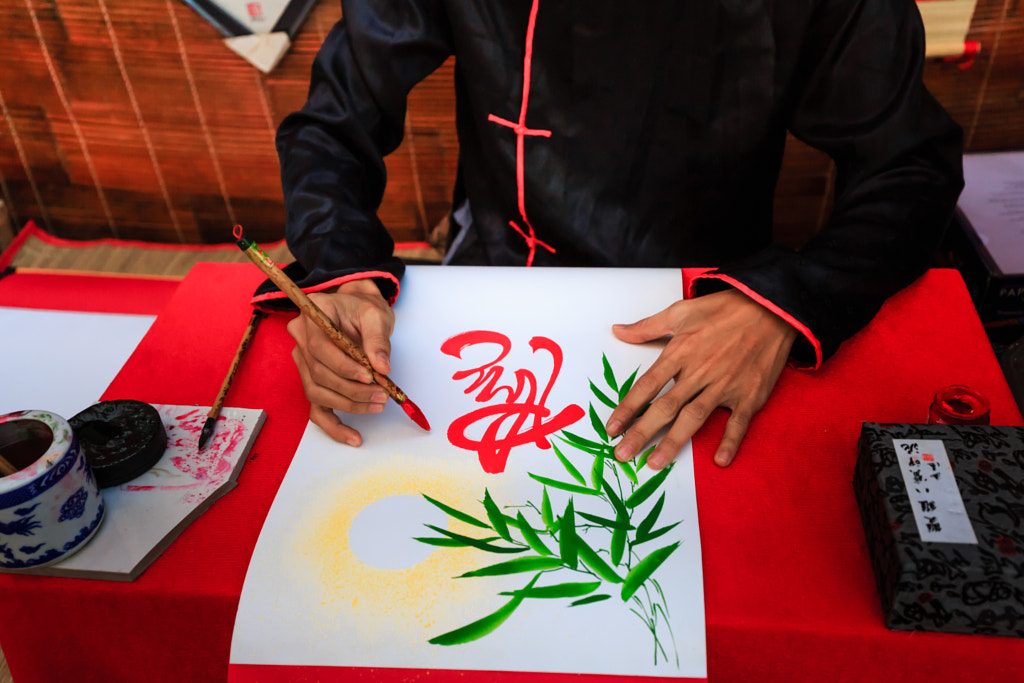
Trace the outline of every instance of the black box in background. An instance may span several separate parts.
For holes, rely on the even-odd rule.
[[[853,483],[887,627],[894,630],[917,630],[1024,637],[1024,427],[925,425],[890,425],[863,423]],[[958,516],[956,501],[941,495],[940,486],[952,486],[962,502]],[[922,537],[940,537],[959,532],[957,542],[925,541]],[[935,466],[943,450],[953,470]],[[961,537],[967,531],[975,543]]]
[[[983,323],[1010,320],[1024,317],[1024,274],[1007,274],[1002,272],[964,213],[958,208],[954,219],[946,232],[940,251],[940,265],[957,268],[964,279],[973,302]],[[1024,326],[1016,329],[1018,334],[1024,333]]]

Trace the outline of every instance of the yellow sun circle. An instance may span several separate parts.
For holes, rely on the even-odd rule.
[[[486,519],[481,503],[485,486],[490,486],[493,497],[495,480],[484,474],[476,463],[419,462],[390,457],[324,487],[299,525],[294,556],[303,575],[320,597],[320,608],[356,618],[363,630],[381,628],[382,634],[402,631],[419,638],[480,610],[480,601],[489,598],[478,581],[453,577],[496,560],[473,548],[438,547],[419,563],[402,569],[383,569],[363,563],[349,545],[351,527],[361,511],[374,503],[394,496],[418,496],[424,493],[455,509]],[[479,538],[487,536],[487,531],[448,517],[449,531]],[[440,536],[424,526],[422,536]],[[382,530],[380,543],[388,542],[387,530]]]

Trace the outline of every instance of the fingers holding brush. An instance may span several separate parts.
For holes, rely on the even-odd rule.
[[[394,314],[372,281],[358,280],[342,284],[333,293],[318,295],[318,300],[332,312],[327,312],[298,286],[251,240],[245,238],[241,226],[236,224],[233,234],[240,249],[302,312],[289,326],[289,332],[296,341],[298,351],[296,357],[307,394],[314,405],[326,410],[332,406],[317,402],[316,398],[325,388],[334,401],[339,396],[351,403],[366,403],[359,400],[362,389],[346,383],[355,381],[365,385],[371,380],[380,386],[421,429],[430,432],[430,425],[422,411],[386,374],[390,369],[390,337],[394,327]],[[323,410],[313,409],[314,418],[353,445],[362,439],[354,430],[339,430],[336,423],[327,419]],[[338,349],[363,368],[356,370],[342,358],[329,351],[321,338],[307,325],[311,322]]]
[[[362,442],[361,434],[356,430],[344,424],[340,417],[336,414],[335,410],[354,414],[380,412],[385,407],[383,402],[358,402],[325,388],[312,380],[302,355],[296,347],[292,354],[300,375],[307,398],[310,402],[310,420],[335,441],[358,447]]]
[[[298,369],[307,398],[311,404],[311,420],[335,440],[355,446],[362,442],[357,431],[343,424],[332,410],[356,414],[381,412],[388,398],[386,391],[374,382],[370,371],[337,347],[320,328],[304,315],[299,315],[288,324],[288,331],[297,344],[292,355]],[[394,314],[371,280],[348,282],[329,294],[314,294],[309,296],[337,326],[363,347],[374,370],[383,375],[390,370],[390,336],[394,326]]]

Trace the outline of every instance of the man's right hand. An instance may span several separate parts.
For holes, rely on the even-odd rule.
[[[325,334],[307,316],[299,314],[286,327],[296,343],[292,356],[299,372],[306,396],[310,403],[310,419],[334,440],[358,447],[363,440],[358,431],[344,424],[333,410],[354,414],[377,413],[383,410],[388,397],[383,388],[373,382],[370,372],[335,346]],[[390,373],[390,336],[394,327],[394,313],[371,279],[363,279],[344,283],[332,293],[314,293],[309,296],[344,332],[363,348],[377,373]]]

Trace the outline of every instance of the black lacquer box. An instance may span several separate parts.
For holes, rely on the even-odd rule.
[[[894,630],[917,630],[1024,637],[1024,427],[925,425],[863,423],[853,483],[887,627]]]

